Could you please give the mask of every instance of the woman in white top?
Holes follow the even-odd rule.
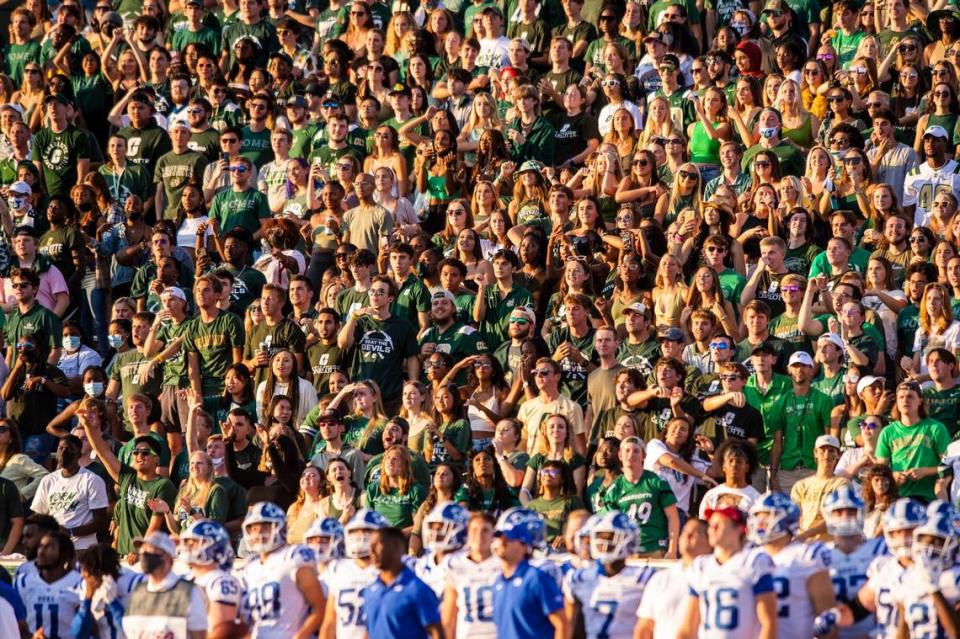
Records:
[[[727,505],[733,505],[746,513],[760,494],[750,483],[750,479],[757,466],[757,457],[755,448],[748,441],[732,438],[724,441],[717,450],[713,460],[719,464],[724,476],[724,482],[707,491],[700,504],[699,517],[704,518],[706,510],[721,508]]]
[[[312,384],[298,375],[296,360],[292,352],[286,349],[281,349],[272,356],[265,380],[259,384],[256,393],[257,413],[261,423],[266,423],[265,409],[275,396],[283,395],[289,398],[294,412],[290,421],[294,430],[298,430],[302,421],[310,411],[318,402],[317,394]]]
[[[677,507],[685,513],[689,512],[691,491],[697,479],[709,487],[716,487],[716,481],[706,475],[707,463],[692,457],[697,444],[691,432],[690,423],[684,418],[675,418],[670,421],[662,433],[647,443],[644,464],[644,469],[655,473],[670,485],[677,500]]]
[[[896,287],[893,276],[893,271],[889,262],[885,258],[877,256],[869,258],[866,274],[866,285],[862,302],[865,307],[874,311],[880,318],[883,324],[887,352],[891,357],[895,356],[897,348],[897,332],[896,328],[898,313],[910,303],[904,292]]]
[[[181,203],[178,209],[177,246],[187,252],[191,257],[195,257],[195,251],[198,236],[200,236],[200,246],[210,251],[214,249],[213,242],[213,231],[210,226],[202,188],[199,181],[191,181],[185,186],[181,195]]]
[[[452,367],[441,384],[456,383],[456,378],[467,371],[467,387],[471,389],[466,403],[473,441],[473,450],[481,450],[492,443],[497,423],[502,417],[511,414],[513,406],[505,401],[510,389],[505,381],[503,371],[498,361],[488,354],[481,354],[465,358]]]
[[[950,301],[951,297],[944,285],[937,282],[931,282],[925,286],[919,310],[919,326],[915,334],[913,359],[903,357],[901,364],[908,373],[912,371],[922,374],[927,373],[926,354],[934,348],[944,348],[954,353],[960,351],[960,323],[953,318]]]
[[[62,332],[62,339],[63,349],[58,363],[58,367],[70,381],[71,388],[77,395],[82,391],[81,380],[83,372],[89,367],[102,365],[102,356],[84,342],[82,329],[78,323],[72,320],[64,321]]]

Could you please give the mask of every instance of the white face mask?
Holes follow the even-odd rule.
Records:
[[[13,210],[20,210],[26,208],[30,203],[30,198],[26,196],[11,195],[7,200],[9,207]]]
[[[750,29],[750,25],[745,23],[731,23],[730,27],[735,31],[742,37],[746,36]]]

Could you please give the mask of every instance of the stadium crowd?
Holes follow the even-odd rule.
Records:
[[[0,181],[0,560],[0,637],[44,639],[457,637],[636,639],[960,638],[960,294],[960,11],[954,0],[375,0],[22,0],[0,11]]]

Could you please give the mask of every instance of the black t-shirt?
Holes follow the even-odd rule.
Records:
[[[581,113],[574,116],[562,115],[557,121],[555,127],[555,162],[559,165],[581,153],[587,148],[587,139],[600,139],[596,117],[587,113]]]
[[[709,414],[715,419],[716,429],[716,437],[718,441],[729,438],[748,439],[755,439],[760,443],[764,438],[764,428],[762,415],[758,410],[749,404],[739,408],[729,403],[725,406]]]

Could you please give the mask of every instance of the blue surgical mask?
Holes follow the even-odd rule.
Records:
[[[72,352],[76,351],[80,348],[81,340],[79,336],[73,335],[63,337],[62,342],[63,346],[67,351]]]
[[[90,397],[99,397],[104,391],[105,386],[103,382],[88,382],[83,384],[83,388],[86,395]]]
[[[108,342],[110,346],[115,349],[119,349],[124,343],[124,339],[122,335],[108,335]]]
[[[764,138],[769,139],[775,136],[778,131],[778,127],[761,127],[759,130],[759,134]]]

